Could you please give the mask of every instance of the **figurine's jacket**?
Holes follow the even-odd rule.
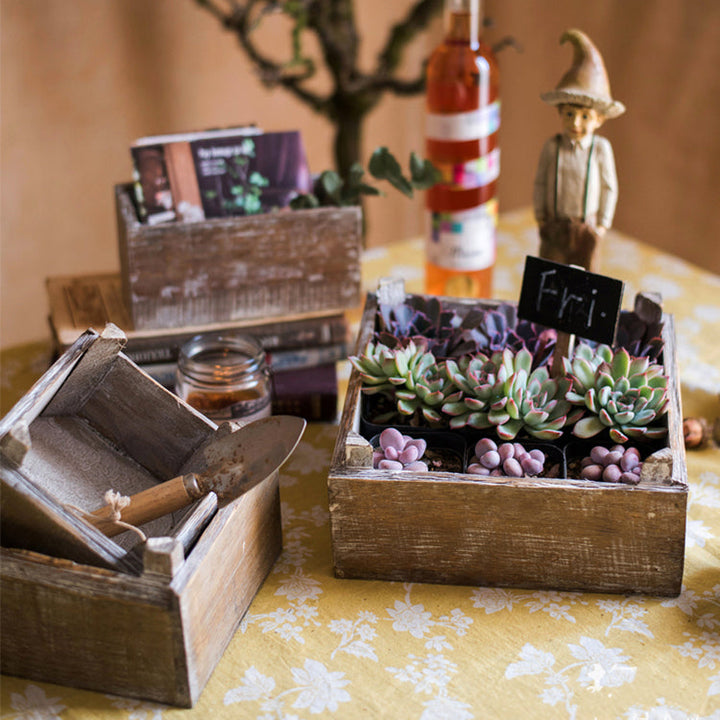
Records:
[[[536,220],[540,223],[555,217],[569,218],[584,221],[595,227],[600,226],[608,228],[612,225],[617,200],[618,188],[613,151],[609,141],[597,135],[575,142],[563,134],[550,138],[543,147],[537,169],[534,188],[534,211]]]

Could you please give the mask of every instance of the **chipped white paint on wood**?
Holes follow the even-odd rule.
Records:
[[[123,294],[130,310],[135,329],[177,327],[319,311],[341,311],[356,307],[360,304],[362,231],[360,207],[324,208],[215,219],[192,223],[171,223],[149,226],[138,222],[128,185],[116,186],[116,205]]]

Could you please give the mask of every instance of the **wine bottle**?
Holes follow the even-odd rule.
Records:
[[[491,296],[492,274],[496,254],[497,202],[497,184],[500,162],[499,134],[500,118],[499,73],[493,52],[480,38],[480,0],[445,0],[445,38],[430,56],[426,76],[426,155],[441,172],[441,181],[425,193],[429,228],[426,234],[426,290],[427,294],[472,297],[487,297]]]

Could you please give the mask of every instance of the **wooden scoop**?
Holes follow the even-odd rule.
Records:
[[[129,504],[121,509],[122,523],[138,526],[183,508],[211,492],[216,492],[220,506],[230,502],[251,489],[278,469],[290,457],[301,438],[307,422],[302,418],[287,416],[273,416],[250,423],[231,433],[213,438],[203,450],[206,467],[202,472],[181,475],[131,496]],[[84,517],[108,537],[124,532],[128,529],[114,521],[115,508],[107,505]]]

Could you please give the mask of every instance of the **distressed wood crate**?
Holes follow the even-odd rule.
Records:
[[[111,487],[130,495],[183,472],[202,469],[196,454],[214,434],[228,431],[229,425],[219,428],[151,380],[120,352],[125,336],[110,325],[100,337],[93,330],[83,334],[0,423],[0,472],[2,495],[2,541],[0,569],[0,658],[4,674],[189,707],[195,703],[282,546],[277,472],[240,498],[220,510],[212,493],[188,510],[141,526],[150,539],[144,544],[131,532],[109,539],[77,515],[73,505],[87,512],[103,505],[103,492]]]
[[[321,311],[342,311],[360,306],[362,230],[360,207],[323,208],[214,219],[199,222],[169,223],[150,226],[139,222],[133,201],[131,185],[117,185],[115,191],[123,295],[136,330],[192,326]]]
[[[675,596],[681,591],[688,489],[672,315],[664,318],[664,362],[669,381],[668,445],[646,460],[641,481],[636,487],[563,478],[481,478],[471,474],[434,472],[420,473],[373,470],[370,439],[360,435],[361,380],[356,369],[352,371],[328,478],[329,504],[334,571],[338,577],[457,584]],[[375,294],[368,295],[356,347],[361,350],[372,335],[377,305]],[[473,300],[442,299],[450,307],[468,306]]]

